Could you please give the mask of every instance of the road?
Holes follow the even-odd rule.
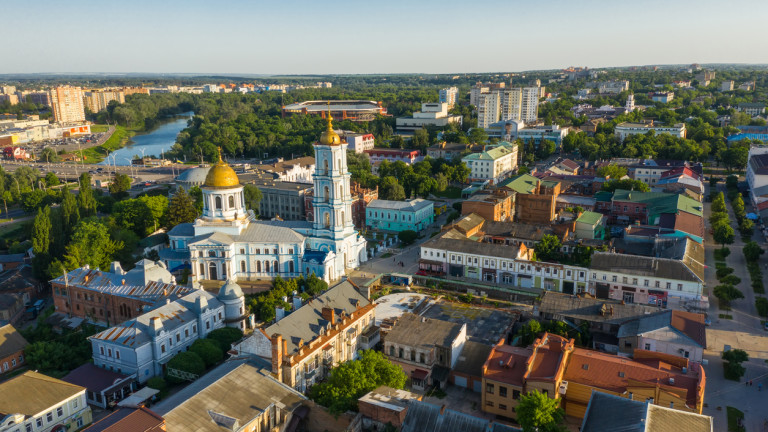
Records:
[[[115,173],[126,174],[139,181],[148,181],[167,182],[172,181],[180,172],[193,167],[192,166],[180,164],[173,164],[168,166],[160,167],[121,166],[75,163],[63,163],[25,162],[8,161],[2,160],[0,164],[6,171],[14,171],[21,166],[26,166],[41,172],[42,176],[49,172],[53,172],[60,178],[64,178],[74,180],[83,172],[92,172],[98,175],[111,176]]]

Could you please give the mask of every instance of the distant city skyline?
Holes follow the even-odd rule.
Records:
[[[768,2],[757,0],[713,1],[638,1],[630,3],[600,0],[577,2],[554,0],[543,2],[427,0],[417,1],[392,0],[385,3],[298,0],[265,3],[233,0],[222,2],[187,0],[107,2],[91,0],[75,0],[64,3],[42,0],[35,2],[5,2],[0,9],[17,24],[0,29],[4,45],[0,53],[0,74],[45,73],[157,73],[250,75],[313,74],[460,73],[502,72],[564,68],[569,66],[614,67],[656,64],[723,63],[767,63],[763,20],[768,14]]]

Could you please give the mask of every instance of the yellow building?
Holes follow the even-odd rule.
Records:
[[[85,114],[83,100],[83,93],[81,87],[64,86],[60,86],[51,90],[49,93],[51,104],[51,109],[56,123],[73,123],[85,121]]]
[[[84,93],[84,99],[85,107],[89,109],[93,113],[97,113],[101,111],[106,110],[109,103],[114,100],[121,104],[125,102],[125,92],[114,90],[92,90]]]

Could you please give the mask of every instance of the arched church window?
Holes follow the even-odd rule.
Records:
[[[325,215],[325,227],[328,228],[330,227],[330,213],[326,212]]]
[[[323,164],[324,169],[324,173],[323,174],[327,175],[329,170],[329,165],[328,160],[324,160],[324,166]]]
[[[324,188],[324,200],[325,202],[329,202],[330,197],[329,188],[330,187],[326,186]]]
[[[289,272],[292,273],[295,271],[294,268],[294,263],[295,262],[291,261],[289,263]]]
[[[235,208],[235,200],[233,195],[230,195],[228,199],[229,203],[229,209],[231,209]]]
[[[265,261],[264,264],[265,272],[269,273],[270,271],[270,263],[269,261]]]
[[[216,257],[216,251],[212,250],[211,249],[208,253],[209,257]]]
[[[223,209],[222,208],[222,200],[220,196],[216,196],[215,199],[215,208],[219,210]]]
[[[273,263],[273,271],[277,273],[279,273],[279,265],[278,261],[275,260]]]
[[[246,265],[245,261],[241,261],[240,265],[241,269],[241,272],[245,273],[246,271]]]
[[[261,262],[259,261],[257,261],[256,264],[257,273],[260,273],[262,271],[261,269],[262,265],[261,267]]]
[[[199,274],[198,276],[202,278],[203,277],[204,277],[205,272],[205,268],[204,263],[201,262],[199,265]]]

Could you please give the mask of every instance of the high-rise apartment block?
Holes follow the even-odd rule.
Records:
[[[457,101],[458,93],[458,87],[451,87],[449,88],[444,88],[439,91],[439,102],[448,104],[448,109],[453,108]]]
[[[85,105],[91,112],[96,113],[106,109],[109,103],[114,100],[121,104],[125,102],[125,95],[122,91],[114,90],[93,90],[85,93],[84,98]]]
[[[50,99],[55,122],[61,123],[85,122],[85,117],[82,89],[78,87],[66,86],[60,86],[50,90]]]
[[[5,95],[15,94],[16,92],[16,87],[14,86],[0,86],[0,94],[7,94]]]
[[[540,87],[518,87],[516,88],[500,88],[484,93],[480,93],[478,97],[478,101],[476,106],[478,111],[478,127],[485,128],[499,121],[506,121],[510,120],[528,122],[535,122],[538,117],[538,107],[540,91]]]

